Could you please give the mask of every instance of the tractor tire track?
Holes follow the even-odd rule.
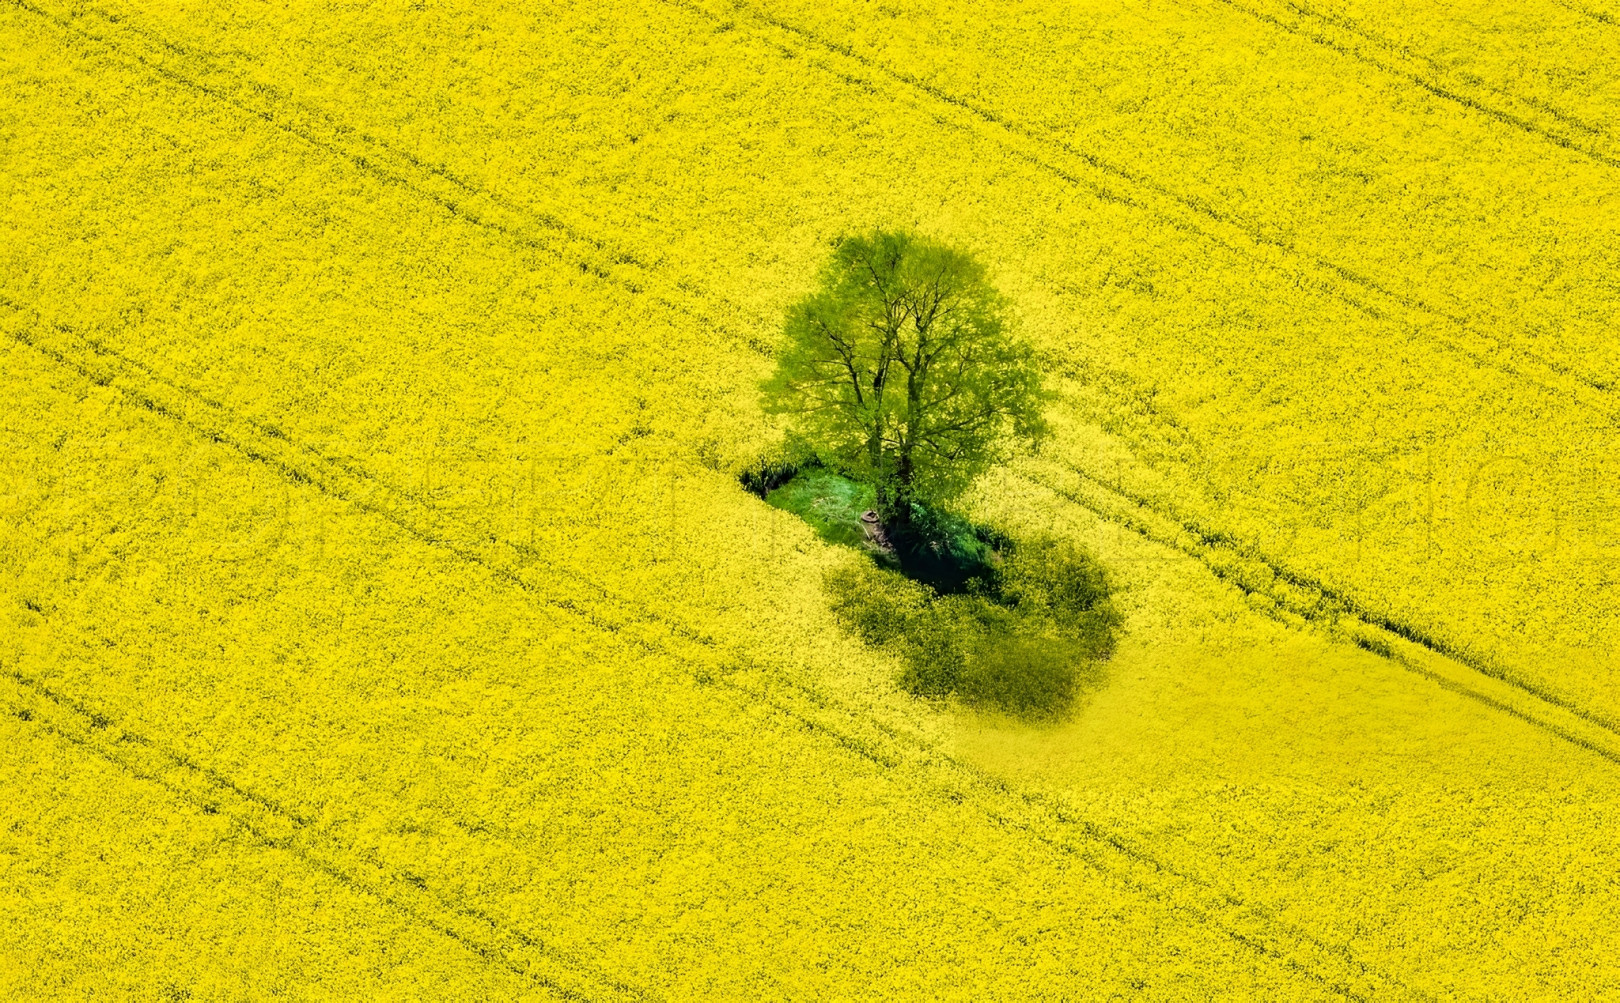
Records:
[[[1026,478],[1059,498],[1156,543],[1182,553],[1204,564],[1215,576],[1261,602],[1268,614],[1294,627],[1316,625],[1423,676],[1452,691],[1509,714],[1620,765],[1620,723],[1513,674],[1497,664],[1414,625],[1377,610],[1310,575],[1297,572],[1227,534],[1206,528],[1171,509],[1077,468],[1068,470],[1083,483],[1067,487],[1050,478],[1027,472]]]
[[[849,70],[818,63],[830,76],[870,90],[874,85],[862,73],[885,76],[956,119],[948,124],[996,142],[1013,156],[1102,199],[1143,211],[1165,225],[1293,275],[1297,282],[1331,296],[1376,320],[1398,317],[1400,323],[1481,365],[1489,366],[1598,413],[1612,423],[1620,423],[1620,412],[1613,397],[1615,384],[1484,330],[1465,316],[1454,314],[1411,294],[1398,292],[1370,277],[1267,232],[1239,215],[1197,196],[1182,193],[1145,174],[1121,166],[1061,138],[1033,128],[797,24],[775,16],[751,4],[739,2],[737,9],[751,16],[766,39],[791,50],[794,42],[820,50],[825,56],[852,64]],[[1483,343],[1474,344],[1427,329],[1404,313],[1425,315]],[[715,22],[719,18],[690,0],[662,1]],[[1076,161],[1068,167],[1052,161],[1052,153]]]
[[[701,306],[705,302],[731,305],[690,275],[663,277],[668,263],[650,263],[552,214],[537,213],[473,183],[443,165],[431,163],[342,122],[323,109],[293,99],[279,90],[206,63],[216,82],[203,82],[199,66],[186,73],[166,66],[171,61],[197,62],[199,57],[189,49],[92,8],[107,24],[102,35],[38,5],[45,0],[6,0],[188,89],[213,97],[347,161],[384,182],[400,186],[470,224],[492,230],[523,246],[546,254],[637,295],[645,295],[715,330],[760,357],[774,357],[772,342],[715,317]],[[1436,334],[1437,340],[1474,362],[1491,367],[1598,411],[1611,421],[1620,421],[1609,383],[1475,327],[1471,322],[1263,232],[1259,227],[1204,199],[1187,195],[1048,134],[1041,133],[919,79],[858,54],[855,50],[744,4],[740,8],[768,26],[856,63],[862,70],[879,72],[936,101],[1011,135],[991,137],[1019,159],[1101,199],[1143,211],[1176,230],[1288,271],[1279,256],[1303,263],[1309,273],[1295,277],[1376,320],[1404,310],[1425,314],[1491,342],[1490,347],[1472,346]],[[1066,169],[1010,138],[1041,144],[1078,159],[1077,170]],[[823,64],[819,67],[847,84],[869,91],[873,84],[863,76]],[[662,1],[712,22],[719,17],[688,0]],[[960,122],[954,124],[983,136],[983,130]],[[1214,231],[1186,214],[1218,224]],[[559,240],[543,240],[536,230],[557,235]],[[1345,290],[1345,283],[1362,289],[1362,297]],[[1168,199],[1180,213],[1153,202]],[[1119,191],[1118,181],[1141,191]]]
[[[243,788],[220,774],[124,725],[116,719],[11,667],[0,668],[0,696],[18,718],[86,750],[134,777],[156,784],[202,813],[223,815],[262,845],[288,853],[306,867],[323,874],[480,957],[506,968],[562,1000],[649,999],[649,995],[585,964],[525,932],[429,889],[423,880],[352,849],[312,826],[309,820]]]
[[[1620,26],[1620,18],[1600,10],[1569,0],[1552,0],[1555,4],[1576,13],[1610,26]]]
[[[1608,167],[1620,167],[1620,157],[1594,145],[1594,140],[1613,141],[1609,131],[1537,99],[1525,98],[1487,84],[1469,82],[1425,57],[1413,57],[1403,46],[1366,29],[1350,19],[1325,14],[1297,0],[1217,0],[1223,4],[1254,19],[1414,85],[1428,93]],[[1474,92],[1487,90],[1507,107],[1498,107]],[[1383,56],[1369,55],[1357,40],[1382,50]],[[1572,134],[1583,134],[1588,138],[1578,139]]]
[[[396,186],[469,225],[489,231],[522,248],[536,252],[686,316],[758,355],[771,357],[775,347],[702,309],[705,302],[726,302],[709,294],[696,278],[670,274],[667,263],[646,263],[633,253],[590,234],[555,215],[523,207],[449,170],[338,120],[323,109],[294,99],[271,85],[240,78],[207,62],[193,51],[91,7],[83,8],[104,18],[106,34],[99,34],[78,22],[84,15],[55,13],[32,0],[5,0],[127,63],[143,69],[180,88],[203,95],[284,132],[386,184]],[[209,73],[217,78],[211,82],[201,78]],[[178,70],[171,63],[189,64]]]
[[[130,403],[203,440],[219,443],[287,478],[392,523],[409,537],[442,549],[537,601],[565,612],[648,653],[667,656],[699,684],[719,687],[743,706],[761,705],[850,753],[889,770],[917,769],[930,785],[968,797],[994,823],[1082,861],[1130,893],[1148,897],[1346,999],[1427,998],[1391,974],[1358,959],[1347,946],[1330,943],[1278,918],[1273,911],[1170,865],[1043,795],[1022,791],[939,750],[920,737],[884,723],[795,680],[791,669],[761,663],[736,647],[718,641],[673,615],[628,599],[551,560],[538,560],[480,529],[396,495],[383,486],[324,461],[286,436],[254,425],[174,383],[146,377],[142,369],[109,352],[103,353],[69,329],[41,322],[13,336],[78,376],[119,392]],[[587,603],[577,596],[579,584],[587,584],[602,598]],[[746,681],[747,669],[764,678],[758,683]],[[552,578],[561,577],[571,585],[561,589]],[[13,310],[35,312],[0,299]]]

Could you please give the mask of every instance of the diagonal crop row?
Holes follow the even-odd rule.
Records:
[[[1425,58],[1412,56],[1405,48],[1349,19],[1319,11],[1300,0],[1218,0],[1229,7],[1259,21],[1412,84],[1434,96],[1517,129],[1546,142],[1582,155],[1606,167],[1620,167],[1620,157],[1610,150],[1611,137],[1607,128],[1587,122],[1537,99],[1521,97],[1500,88],[1473,82]]]
[[[538,252],[636,295],[645,296],[714,330],[756,354],[770,355],[771,346],[707,311],[704,305],[716,301],[693,275],[671,275],[667,263],[648,262],[623,247],[590,234],[558,216],[521,205],[467,179],[443,164],[435,163],[336,118],[322,108],[297,99],[275,86],[231,74],[192,50],[89,5],[61,13],[46,8],[51,0],[4,0],[75,35],[81,43],[100,48],[179,87],[207,97],[283,131],[373,177],[435,205],[462,222],[487,230],[525,249]]]
[[[752,18],[758,30],[780,46],[809,45],[832,63],[810,60],[832,76],[868,88],[875,86],[868,76],[873,73],[899,84],[914,97],[946,113],[941,121],[992,140],[1012,155],[1072,185],[1149,214],[1160,223],[1289,273],[1302,284],[1346,303],[1376,320],[1399,316],[1409,329],[1424,330],[1410,315],[1430,317],[1466,338],[1426,331],[1441,344],[1480,365],[1488,366],[1589,408],[1613,422],[1620,420],[1612,383],[1510,341],[1418,297],[1393,290],[1369,276],[1267,232],[1235,212],[1200,197],[1188,195],[1148,175],[1123,166],[1054,134],[1028,125],[858,51],[848,45],[744,2],[736,6]],[[689,0],[663,1],[714,21],[719,17]]]
[[[539,213],[474,183],[444,165],[428,161],[267,84],[238,77],[156,33],[88,6],[63,15],[40,6],[51,0],[7,0],[185,88],[213,97],[341,158],[385,182],[401,186],[471,224],[484,227],[637,294],[648,294],[759,355],[770,355],[771,343],[744,327],[740,330],[705,309],[705,304],[724,303],[691,274],[670,275],[668,262],[649,262],[550,213]],[[1051,134],[1041,132],[746,3],[740,6],[764,26],[854,63],[862,71],[880,73],[968,117],[954,124],[982,134],[985,124],[993,127],[990,136],[1015,156],[1102,199],[1131,206],[1178,230],[1288,270],[1303,282],[1377,319],[1407,311],[1433,317],[1491,344],[1471,346],[1443,335],[1439,340],[1471,359],[1552,391],[1566,391],[1576,403],[1619,421],[1611,384],[1487,332],[1456,315],[1278,238],[1229,210],[1124,167]],[[853,86],[872,87],[862,74],[823,64],[819,67]],[[704,19],[718,20],[718,16],[689,0],[663,0]],[[1078,162],[1068,168],[1051,160],[1053,151]],[[92,14],[100,19],[94,30],[83,22]],[[1030,141],[1047,148],[1044,153],[1029,150]]]
[[[1568,0],[1553,0],[1557,5],[1609,26],[1620,26],[1620,17],[1586,5]]]
[[[191,53],[154,32],[108,19],[108,27],[126,31],[118,41],[91,33],[24,0],[12,1],[111,48],[175,83],[213,97],[290,132],[319,149],[341,157],[367,171],[448,209],[455,217],[471,225],[491,228],[526,248],[542,247],[564,258],[583,249],[611,252],[615,266],[631,265],[637,270],[634,279],[580,261],[582,269],[635,293],[647,293],[647,286],[668,268],[663,262],[648,265],[551,216],[538,216],[476,186],[439,165],[430,164],[342,123],[326,112],[295,101],[277,89],[258,83],[242,83],[227,75],[202,83],[160,65],[163,55],[191,57]],[[409,502],[419,512],[436,512],[426,501],[344,461],[311,451],[320,461]],[[886,70],[891,75],[941,101],[966,109],[982,119],[1033,135],[978,107],[906,75]],[[1489,677],[1506,678],[1505,672],[1443,641],[1425,634],[1419,645],[1462,662]],[[868,67],[876,65],[846,48],[761,14],[770,23],[842,53]],[[736,310],[734,305],[683,278],[675,278],[673,288]],[[573,242],[569,249],[560,250],[535,238],[535,228],[555,230]],[[678,303],[661,296],[657,299],[666,306],[702,320],[702,313],[690,298]],[[465,201],[460,204],[432,185],[436,178],[454,186]],[[1218,208],[1191,201],[1188,205],[1224,222],[1228,219]],[[1091,165],[1133,181],[1143,181],[1099,159]],[[124,41],[132,37],[146,45],[146,51],[124,52]],[[493,217],[487,210],[492,206],[518,220],[517,226]],[[254,430],[273,439],[286,437],[272,426],[258,425]],[[1413,630],[1383,616],[1397,635],[1408,636]],[[532,560],[536,555],[531,549],[511,544],[521,560]],[[688,636],[705,645],[714,645],[713,638],[695,633]],[[1513,683],[1545,701],[1552,700],[1531,687]],[[116,356],[116,351],[96,342],[95,351]],[[1084,184],[1085,180],[1057,169],[1071,183]],[[606,599],[598,585],[576,581]],[[147,378],[163,380],[149,369],[142,367]],[[469,211],[467,200],[486,200]],[[1566,706],[1573,713],[1587,717],[1590,713]],[[749,347],[760,350],[759,341],[749,338]],[[126,364],[140,366],[138,362],[120,356]],[[1367,613],[1368,623],[1381,619]]]
[[[716,686],[743,704],[761,705],[853,753],[887,769],[913,767],[941,788],[964,792],[999,826],[1027,836],[1049,849],[1079,858],[1130,892],[1161,901],[1196,922],[1210,926],[1263,957],[1350,999],[1363,999],[1391,992],[1413,998],[1421,996],[1391,975],[1359,960],[1345,946],[1326,943],[1269,910],[1167,863],[1046,796],[1020,790],[937,749],[918,736],[886,724],[794,679],[789,668],[760,665],[745,649],[716,640],[675,614],[617,594],[557,563],[494,538],[485,531],[395,492],[361,472],[329,463],[285,435],[244,420],[180,386],[150,377],[144,370],[62,328],[37,323],[16,338],[87,379],[120,392],[130,402],[199,437],[225,445],[296,484],[306,485],[391,523],[410,536],[451,553],[529,598],[569,613],[643,650],[669,655],[699,683]]]
[[[1078,480],[1068,485],[1034,472],[1025,476],[1054,495],[1159,544],[1181,552],[1203,563],[1214,575],[1249,596],[1265,611],[1287,624],[1324,626],[1363,648],[1426,677],[1449,690],[1509,714],[1620,765],[1620,723],[1529,682],[1483,656],[1461,648],[1423,628],[1379,610],[1313,576],[1295,570],[1223,532],[1205,526],[1163,502],[1156,502],[1078,468],[1070,471]]]
[[[480,217],[463,214],[457,214],[466,221],[472,224],[481,226],[488,225],[487,221]],[[363,155],[358,159],[351,155],[348,155],[350,160],[365,169],[372,169],[370,160]],[[284,441],[285,437],[278,434],[267,426],[264,426],[262,430],[269,430],[265,432],[271,439],[280,439]],[[359,476],[354,468],[342,469],[339,464],[340,473],[352,478]],[[407,497],[406,501],[417,504],[420,510],[420,499],[411,499]],[[288,473],[288,476],[295,480],[299,479],[295,473]],[[332,152],[339,152],[342,156],[348,154],[341,154],[341,151],[332,150],[329,144],[325,148]],[[429,193],[425,197],[433,198],[435,202],[440,200]],[[462,556],[466,556],[473,553],[471,550],[466,550]],[[626,286],[626,288],[631,288],[631,291],[638,292],[642,290]],[[894,759],[889,759],[885,765],[892,765]],[[453,212],[456,210],[447,204],[445,207]],[[856,743],[856,745],[864,747],[863,743]],[[321,143],[317,142],[314,144],[321,147]],[[619,601],[623,601],[623,597],[618,597]],[[814,704],[816,700],[812,699],[810,703]],[[260,459],[260,456],[254,456],[255,459]],[[440,205],[446,205],[441,200]],[[360,139],[366,139],[362,135]],[[604,596],[603,599],[605,600],[608,598]],[[268,453],[263,454],[267,457]],[[243,109],[247,111],[252,109]],[[598,276],[601,277],[608,277],[606,276]],[[264,117],[262,114],[260,117]],[[317,459],[321,459],[319,456]],[[308,139],[307,135],[305,138]],[[372,480],[375,481],[374,477]]]
[[[1102,519],[1200,561],[1214,575],[1254,600],[1256,610],[1293,629],[1321,624],[1355,644],[1429,678],[1448,689],[1498,709],[1609,758],[1620,756],[1620,723],[1519,676],[1487,655],[1414,623],[1398,613],[1376,607],[1321,579],[1288,566],[1253,543],[1188,514],[1166,498],[1151,498],[1079,466],[1064,466],[1063,473],[1081,479],[1067,488],[1049,478],[1023,470],[1024,477],[1064,501],[1079,506]],[[1193,431],[1173,415],[1164,412],[1125,375],[1050,355],[1045,361],[1050,372],[1081,381],[1108,380],[1108,394],[1124,399],[1165,427],[1172,442],[1196,448]]]
[[[770,355],[769,341],[716,319],[702,305],[718,303],[736,315],[738,308],[688,274],[670,275],[668,262],[644,262],[637,255],[595,237],[551,213],[537,212],[467,180],[442,164],[433,163],[345,123],[329,113],[259,81],[245,81],[210,64],[152,31],[86,6],[104,20],[101,35],[88,29],[77,12],[69,18],[46,10],[30,0],[9,1],[107,48],[180,86],[211,96],[288,132],[386,182],[399,185],[470,224],[490,229],[526,248],[544,252],[636,294],[644,294],[724,334],[757,354]],[[1100,183],[1016,148],[1012,152],[1074,185],[1091,188],[1099,197],[1151,212],[1175,228],[1258,257],[1257,250],[1266,248],[1304,259],[1329,275],[1321,289],[1379,320],[1402,308],[1431,315],[1467,330],[1470,322],[1405,294],[1396,293],[1365,276],[1302,251],[1206,200],[1186,195],[1053,136],[1042,134],[917,78],[859,55],[852,49],[760,11],[754,12],[762,21],[885,74],[931,97],[1018,136],[1056,146],[1105,176]],[[1553,391],[1572,390],[1572,399],[1614,420],[1619,416],[1608,395],[1611,385],[1493,337],[1496,351],[1479,352],[1457,344],[1467,357]],[[1242,234],[1237,240],[1164,211],[1161,205],[1111,189],[1107,177],[1123,181]],[[684,0],[665,0],[709,19],[715,15]],[[1367,300],[1348,293],[1334,277],[1374,295]],[[825,66],[846,81],[869,83]],[[1544,380],[1525,370],[1543,369]],[[183,59],[192,61],[177,69],[170,65]]]
[[[224,816],[261,844],[288,853],[305,866],[330,877],[488,961],[505,967],[559,999],[570,1000],[649,999],[647,991],[633,987],[528,933],[496,919],[481,910],[430,890],[423,880],[347,845],[314,827],[309,820],[126,725],[111,716],[10,667],[0,668],[0,697],[17,717],[84,749],[137,778],[153,782],[201,812]]]

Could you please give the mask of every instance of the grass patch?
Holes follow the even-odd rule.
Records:
[[[825,467],[813,467],[799,472],[764,495],[767,504],[799,515],[824,541],[867,551],[880,560],[890,555],[874,540],[872,524],[862,519],[863,514],[874,509],[877,495],[872,487],[846,478]]]
[[[764,466],[743,476],[743,484],[773,506],[798,515],[826,541],[865,552],[878,566],[925,584],[940,594],[962,593],[992,577],[1001,549],[1007,542],[1003,537],[949,512],[916,508],[909,530],[901,534],[876,522],[876,491],[871,487],[814,462],[800,466]]]

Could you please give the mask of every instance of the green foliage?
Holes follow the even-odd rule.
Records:
[[[971,629],[972,621],[953,616],[956,611],[943,604],[932,604],[906,623],[900,650],[903,668],[898,682],[903,688],[917,696],[932,698],[947,698],[957,689],[968,663],[968,654],[975,646],[975,632]]]
[[[842,568],[828,575],[825,583],[838,619],[866,643],[891,650],[903,663],[899,684],[919,697],[942,698],[954,695],[968,704],[1033,720],[1060,718],[1083,691],[1100,683],[1103,659],[1111,653],[1120,619],[1110,602],[1107,576],[1093,558],[1071,544],[1038,539],[1013,548],[995,571],[962,594],[943,595],[891,571],[867,565]]]
[[[929,613],[933,596],[929,589],[898,574],[888,573],[864,564],[835,568],[826,575],[825,584],[833,603],[834,612],[843,624],[866,643],[875,646],[885,646],[905,637],[911,624]]]
[[[869,485],[848,479],[827,468],[816,467],[799,472],[766,495],[766,501],[773,506],[797,514],[828,542],[870,550],[870,542],[860,517],[863,512],[872,509],[876,501],[874,489]]]
[[[1039,541],[1020,548],[996,548],[997,540],[941,505],[1018,444],[1033,442],[1045,432],[1039,410],[1046,398],[1029,349],[1006,330],[1003,304],[977,260],[909,233],[881,232],[843,240],[821,274],[820,287],[788,312],[787,336],[774,377],[764,383],[766,410],[789,417],[789,450],[817,460],[797,469],[767,464],[743,479],[772,505],[801,516],[825,540],[868,551],[879,565],[839,570],[825,580],[835,613],[864,642],[894,650],[902,663],[901,685],[921,697],[951,697],[1032,719],[1061,715],[1094,676],[1118,626],[1101,566],[1071,545]],[[868,508],[884,515],[881,534],[861,520]]]
[[[909,233],[883,231],[841,239],[821,274],[817,290],[790,308],[776,373],[762,385],[766,411],[787,417],[791,433],[825,461],[874,486],[885,522],[906,522],[913,501],[936,505],[949,499],[1018,444],[1032,442],[1045,433],[1041,410],[1047,398],[1029,346],[1009,333],[1003,299],[988,282],[983,266],[967,254]]]
[[[992,707],[1026,719],[1058,718],[1088,684],[1094,684],[1101,676],[1101,662],[1081,644],[1062,639],[1013,633],[982,644],[962,669],[957,690],[966,702],[979,706]]]
[[[1072,542],[1064,540],[1044,540],[1010,550],[1000,567],[993,587],[1006,603],[1017,608],[1027,620],[1040,620],[1053,635],[1082,644],[1086,649],[1101,654],[1111,650],[1113,634],[1121,619],[1109,598],[1113,589],[1103,566]]]
[[[900,571],[909,578],[926,583],[941,592],[958,592],[994,574],[998,558],[994,536],[953,513],[912,503],[910,519],[878,530],[862,518],[877,505],[875,488],[811,461],[796,467],[764,462],[741,476],[741,482],[772,505],[800,516],[826,541],[863,550],[885,567]]]
[[[889,530],[899,567],[908,577],[925,582],[941,592],[959,592],[993,576],[999,559],[996,539],[974,524],[942,508],[925,506],[912,502],[906,519],[895,520]]]

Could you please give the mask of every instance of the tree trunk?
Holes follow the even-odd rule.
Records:
[[[895,467],[892,478],[896,516],[905,528],[909,529],[912,521],[912,513],[914,468],[913,464],[914,430],[919,417],[922,360],[918,359],[907,367],[906,410],[895,458]]]
[[[894,497],[893,502],[897,516],[903,524],[909,526],[911,522],[912,488],[913,471],[908,450],[902,452],[897,458],[892,479]]]

